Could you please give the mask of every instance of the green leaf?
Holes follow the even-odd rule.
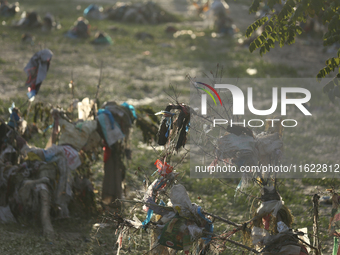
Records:
[[[249,38],[255,30],[256,30],[266,22],[268,21],[268,17],[264,17],[260,19],[259,19],[254,22],[247,28],[246,33],[247,34],[245,34],[247,38]]]
[[[258,38],[261,42],[261,46],[265,41],[265,37],[262,35],[261,34]]]
[[[274,41],[272,39],[268,39],[267,42],[269,46],[269,47],[274,48],[275,46]],[[268,51],[269,51],[269,50],[268,49]]]
[[[262,56],[266,51],[265,47],[263,45],[260,49],[260,55]]]
[[[299,5],[296,9],[293,15],[292,16],[292,20],[297,21],[299,21],[301,17],[303,14],[303,9],[304,9],[303,5]]]
[[[269,52],[270,50],[269,44],[267,42],[265,45],[266,50]]]
[[[270,32],[272,32],[273,29],[272,26],[268,25],[265,27],[265,31]]]
[[[272,38],[276,41],[279,41],[279,37],[278,37],[277,33],[273,32],[275,33],[271,33]]]
[[[282,48],[284,45],[285,40],[280,40],[280,47]]]
[[[256,50],[257,46],[256,48],[256,45],[254,41],[250,44],[249,49],[249,50],[251,53]]]
[[[262,35],[266,40],[268,37],[268,33],[265,31],[264,32],[263,30]]]
[[[301,27],[297,26],[296,25],[295,31],[299,34],[301,34],[303,30],[302,29]]]
[[[256,37],[255,41],[254,41],[257,47],[257,48],[261,46],[262,43],[261,42],[258,37],[257,39]]]
[[[320,75],[320,78],[324,78],[326,75],[324,70],[322,70],[324,69],[320,70],[318,75]]]
[[[249,13],[252,13],[258,11],[260,4],[260,0],[253,0],[253,1],[249,9]]]

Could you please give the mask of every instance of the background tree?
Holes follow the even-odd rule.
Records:
[[[323,36],[323,46],[330,46],[340,42],[340,0],[290,0],[286,1],[276,0],[253,0],[249,10],[250,13],[259,11],[261,2],[265,4],[273,11],[275,4],[283,4],[281,11],[268,13],[266,16],[258,18],[255,22],[248,27],[246,31],[246,37],[250,37],[254,32],[262,26],[264,26],[263,32],[250,44],[249,48],[250,52],[254,52],[258,47],[261,55],[270,51],[270,49],[275,47],[275,43],[278,42],[280,46],[293,44],[297,35],[303,32],[301,24],[306,22],[308,17],[312,18],[316,18],[324,24],[327,29]],[[326,60],[325,65],[316,76],[319,79],[326,77],[332,72],[337,71],[337,75],[332,80],[324,86],[323,91],[328,94],[329,98],[333,101],[335,96],[340,97],[340,81],[335,78],[340,78],[340,71],[339,67],[340,61],[340,50],[338,50],[337,55]]]

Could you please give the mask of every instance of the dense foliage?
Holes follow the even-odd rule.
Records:
[[[279,43],[280,47],[294,43],[297,35],[303,32],[302,24],[306,23],[307,18],[311,18],[318,19],[327,29],[323,35],[323,46],[329,46],[340,43],[340,0],[290,0],[286,1],[276,0],[254,0],[249,8],[250,13],[259,11],[261,3],[266,4],[272,11],[277,4],[282,4],[282,9],[279,11],[273,11],[268,13],[263,17],[258,18],[255,22],[248,27],[246,31],[246,36],[249,37],[258,29],[262,26],[264,26],[263,32],[250,44],[249,49],[252,52],[259,48],[261,55],[270,51],[270,49],[275,47],[275,42]],[[324,78],[339,67],[340,61],[340,50],[338,50],[337,55],[326,60],[325,65],[317,74],[317,78]],[[328,94],[332,101],[334,96],[338,96],[339,84],[333,81],[324,86],[324,92]],[[340,79],[340,68],[336,77]]]

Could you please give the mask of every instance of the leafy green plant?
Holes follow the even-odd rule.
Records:
[[[260,54],[262,55],[270,51],[270,49],[275,47],[275,42],[279,43],[280,47],[293,44],[297,35],[303,32],[301,25],[302,22],[306,22],[307,18],[317,18],[327,27],[327,31],[323,36],[323,46],[329,46],[340,42],[340,13],[339,8],[340,4],[340,0],[288,0],[283,6],[281,11],[277,13],[274,12],[256,20],[254,23],[249,26],[246,32],[246,36],[249,37],[263,25],[265,30],[249,45],[250,52],[254,52],[256,49],[260,49]],[[326,66],[320,69],[316,77],[320,79],[325,77],[335,71],[340,66],[340,49],[337,56],[330,58],[325,61]],[[254,0],[249,9],[250,14],[256,12],[260,9],[260,3],[265,3],[272,10],[275,4],[280,4],[282,0]],[[333,101],[335,96],[340,96],[339,85],[332,81],[322,88],[325,93],[329,93],[329,98]],[[340,70],[335,78],[340,78]]]

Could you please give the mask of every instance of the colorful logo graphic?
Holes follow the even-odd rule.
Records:
[[[223,105],[220,97],[216,90],[211,86],[205,83],[199,82],[195,82],[194,85],[197,89],[200,89],[207,93],[213,100],[215,104],[216,105],[217,105],[216,101],[214,97],[211,92],[206,89],[202,88],[196,85],[199,84],[203,85],[205,86],[211,90],[217,97],[222,107],[222,105]]]

